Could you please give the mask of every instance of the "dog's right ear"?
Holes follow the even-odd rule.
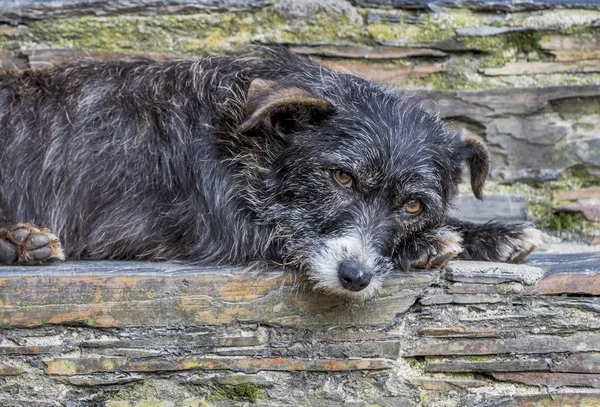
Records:
[[[485,181],[489,173],[491,165],[491,159],[487,147],[479,141],[473,138],[467,138],[462,141],[461,151],[460,149],[462,159],[466,161],[469,167],[471,180],[471,186],[474,194],[478,199],[482,199],[482,192]]]
[[[246,117],[236,131],[242,133],[261,128],[266,131],[274,131],[278,134],[283,135],[289,134],[299,130],[307,125],[319,123],[333,113],[333,106],[326,100],[316,97],[306,90],[295,86],[286,86],[273,81],[256,79],[251,82],[247,95],[246,108]]]

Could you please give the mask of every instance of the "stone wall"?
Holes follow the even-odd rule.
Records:
[[[335,67],[351,70],[375,80],[390,82],[407,88],[467,90],[497,88],[579,85],[597,85],[600,80],[600,57],[598,32],[600,25],[600,8],[596,1],[468,1],[464,2],[446,1],[361,0],[350,2],[343,0],[284,0],[276,1],[258,0],[76,1],[25,0],[4,2],[0,7],[0,43],[3,49],[15,51],[35,66],[43,63],[48,54],[38,55],[33,51],[57,48],[78,49],[96,56],[100,53],[152,53],[164,55],[193,56],[208,52],[231,51],[252,43],[286,44],[299,53],[310,55]]]
[[[436,100],[444,115],[463,133],[483,139],[491,149],[493,157],[492,182],[488,184],[488,199],[494,202],[496,193],[514,193],[523,199],[528,216],[552,234],[564,238],[600,243],[599,216],[590,216],[590,210],[597,211],[600,181],[600,6],[597,1],[538,0],[517,1],[335,0],[167,0],[89,1],[24,0],[3,2],[0,6],[0,60],[3,66],[38,69],[74,58],[116,58],[140,55],[161,59],[176,57],[194,57],[207,52],[232,52],[254,44],[282,44],[336,69],[354,72],[376,81],[392,83],[403,89],[415,89]],[[560,200],[564,191],[585,189],[584,199]]]
[[[140,406],[256,406],[373,407],[453,406],[466,407],[518,406],[577,407],[600,406],[600,253],[551,254],[540,252],[525,266],[472,262],[453,262],[444,270],[389,275],[377,297],[363,304],[307,292],[296,281],[277,272],[254,275],[231,269],[203,269],[168,263],[79,262],[51,266],[3,269],[0,275],[0,405],[20,407],[93,406],[123,407]]]

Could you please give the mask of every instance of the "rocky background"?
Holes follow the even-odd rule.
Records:
[[[514,220],[530,219],[547,232],[548,248],[533,256],[529,266],[514,267],[454,262],[444,271],[399,275],[389,280],[380,299],[360,306],[297,292],[297,285],[278,274],[248,278],[231,271],[201,271],[174,265],[79,263],[48,269],[14,269],[0,273],[0,406],[225,406],[254,404],[268,406],[600,406],[600,257],[600,55],[600,4],[593,0],[496,0],[492,1],[414,0],[115,0],[6,0],[0,3],[0,66],[17,69],[39,69],[76,58],[125,58],[140,56],[161,59],[196,56],[208,52],[233,52],[252,44],[281,44],[331,67],[426,94],[459,132],[483,140],[491,150],[494,165],[483,203],[466,194],[456,207],[462,217],[480,221],[495,217]],[[570,250],[564,241],[586,244]]]
[[[232,52],[252,44],[283,44],[330,67],[424,93],[436,101],[444,116],[463,133],[484,140],[493,153],[493,171],[486,204],[477,206],[472,199],[465,198],[463,214],[472,214],[475,206],[480,217],[512,217],[516,208],[554,236],[596,244],[600,243],[600,66],[600,5],[597,1],[537,0],[452,1],[400,0],[174,0],[63,1],[47,0],[6,0],[0,4],[0,64],[8,67],[37,69],[75,58],[111,58],[145,56],[153,58],[193,57],[209,52]]]

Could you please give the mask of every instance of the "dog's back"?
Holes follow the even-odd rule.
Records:
[[[158,63],[149,61],[111,62],[86,62],[44,71],[4,74],[0,80],[0,194],[3,198],[5,216],[51,227],[68,249],[68,256],[102,258],[177,258],[189,255],[189,247],[204,235],[212,237],[205,241],[206,253],[221,253],[234,245],[224,232],[231,225],[229,212],[236,212],[235,189],[232,185],[219,185],[220,191],[214,191],[215,185],[202,180],[228,180],[226,166],[212,150],[213,124],[219,108],[212,98],[235,81],[224,72],[215,71],[234,68],[215,58],[198,61],[181,61]],[[219,213],[223,201],[228,203],[228,213]],[[203,214],[211,212],[212,221],[203,219]],[[215,219],[222,223],[223,228],[215,228]],[[239,100],[239,95],[232,95],[232,100]]]
[[[158,62],[147,60],[117,61],[81,61],[47,70],[4,73],[0,75],[0,189],[5,217],[13,221],[25,221],[50,227],[65,245],[68,257],[105,258],[189,258],[210,262],[242,263],[277,249],[269,223],[262,222],[257,230],[255,215],[248,207],[247,180],[239,180],[240,172],[232,158],[243,141],[234,137],[248,110],[247,93],[252,80],[259,77],[268,80],[296,77],[310,88],[317,88],[324,76],[332,72],[287,51],[266,49],[261,53],[240,57],[205,57],[201,59]]]

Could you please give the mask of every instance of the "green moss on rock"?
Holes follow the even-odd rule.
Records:
[[[31,22],[29,29],[9,36],[0,35],[0,50],[29,50],[39,48],[74,48],[88,51],[196,56],[204,53],[233,51],[254,43],[306,44],[333,43],[365,45],[388,44],[411,47],[431,47],[447,50],[449,57],[442,59],[409,58],[392,60],[385,63],[415,64],[428,63],[443,67],[446,71],[431,74],[416,75],[408,80],[407,88],[476,89],[499,87],[514,87],[600,84],[600,73],[561,73],[537,75],[509,75],[498,77],[485,76],[482,72],[483,68],[498,67],[517,60],[545,61],[551,58],[540,45],[548,27],[559,28],[551,33],[567,34],[573,32],[597,32],[599,28],[592,28],[590,15],[599,12],[587,10],[563,10],[566,21],[558,25],[558,14],[550,12],[529,12],[500,15],[461,9],[448,9],[438,12],[426,12],[379,8],[358,8],[361,18],[350,18],[344,14],[319,12],[309,18],[293,18],[280,13],[276,7],[224,12],[210,10],[189,14],[174,14],[154,16],[142,16],[133,14],[106,16],[81,16]],[[489,36],[459,36],[457,30],[484,26],[507,27],[533,27],[541,30],[518,31]],[[380,16],[366,25],[370,15]]]
[[[51,47],[67,47],[98,51],[129,52],[156,52],[188,55],[209,52],[229,51],[254,42],[284,42],[355,40],[359,41],[362,34],[362,26],[351,22],[347,16],[318,13],[309,21],[293,21],[287,20],[272,10],[265,9],[254,12],[242,11],[226,13],[200,13],[188,15],[141,16],[129,15],[103,17],[87,16],[36,22],[32,24],[31,35],[41,44]]]
[[[236,385],[221,385],[215,384],[214,390],[209,394],[208,399],[210,401],[247,401],[254,402],[265,398],[266,394],[265,390],[260,388],[259,386],[247,383],[243,383]]]
[[[106,391],[99,397],[99,401],[110,402],[124,401],[128,398],[126,394],[127,390],[125,389],[120,389],[118,390],[110,390]]]
[[[183,401],[182,407],[209,407],[209,403],[204,400],[192,399],[188,399]]]
[[[568,230],[572,229],[580,222],[583,217],[579,214],[559,212],[553,215],[551,219],[550,226],[551,229],[559,232],[563,230],[563,229]]]
[[[371,37],[378,42],[393,41],[409,43],[422,43],[443,41],[451,39],[456,36],[456,30],[462,28],[476,26],[483,24],[485,20],[481,14],[477,14],[467,9],[457,9],[438,13],[424,13],[400,11],[379,11],[379,14],[387,14],[395,17],[401,22],[395,23],[380,22],[382,23],[369,24],[367,29]],[[404,22],[405,19],[410,19],[412,22]]]
[[[540,42],[543,36],[540,32],[534,31],[525,31],[521,32],[511,32],[499,35],[483,37],[468,36],[460,37],[466,48],[488,53],[479,59],[478,68],[499,67],[512,60],[516,60],[518,55],[526,55],[527,59],[536,61],[547,60],[551,57],[540,47]]]
[[[520,32],[514,32],[506,34],[504,40],[504,48],[514,48],[521,52],[529,53],[541,51],[540,41],[542,37],[541,33],[537,31],[522,31]]]
[[[593,236],[597,235],[600,225],[596,222],[588,221],[581,213],[557,212],[554,210],[562,204],[554,200],[554,193],[559,190],[576,190],[584,188],[600,187],[600,176],[591,174],[583,168],[575,167],[564,172],[556,180],[548,181],[541,181],[529,183],[518,182],[510,184],[502,184],[491,182],[486,183],[486,193],[514,193],[521,194],[525,197],[527,215],[538,227],[564,239],[578,241],[589,242]]]
[[[504,49],[504,42],[502,36],[462,36],[461,41],[465,48],[478,51],[485,52],[496,52],[499,50]]]

